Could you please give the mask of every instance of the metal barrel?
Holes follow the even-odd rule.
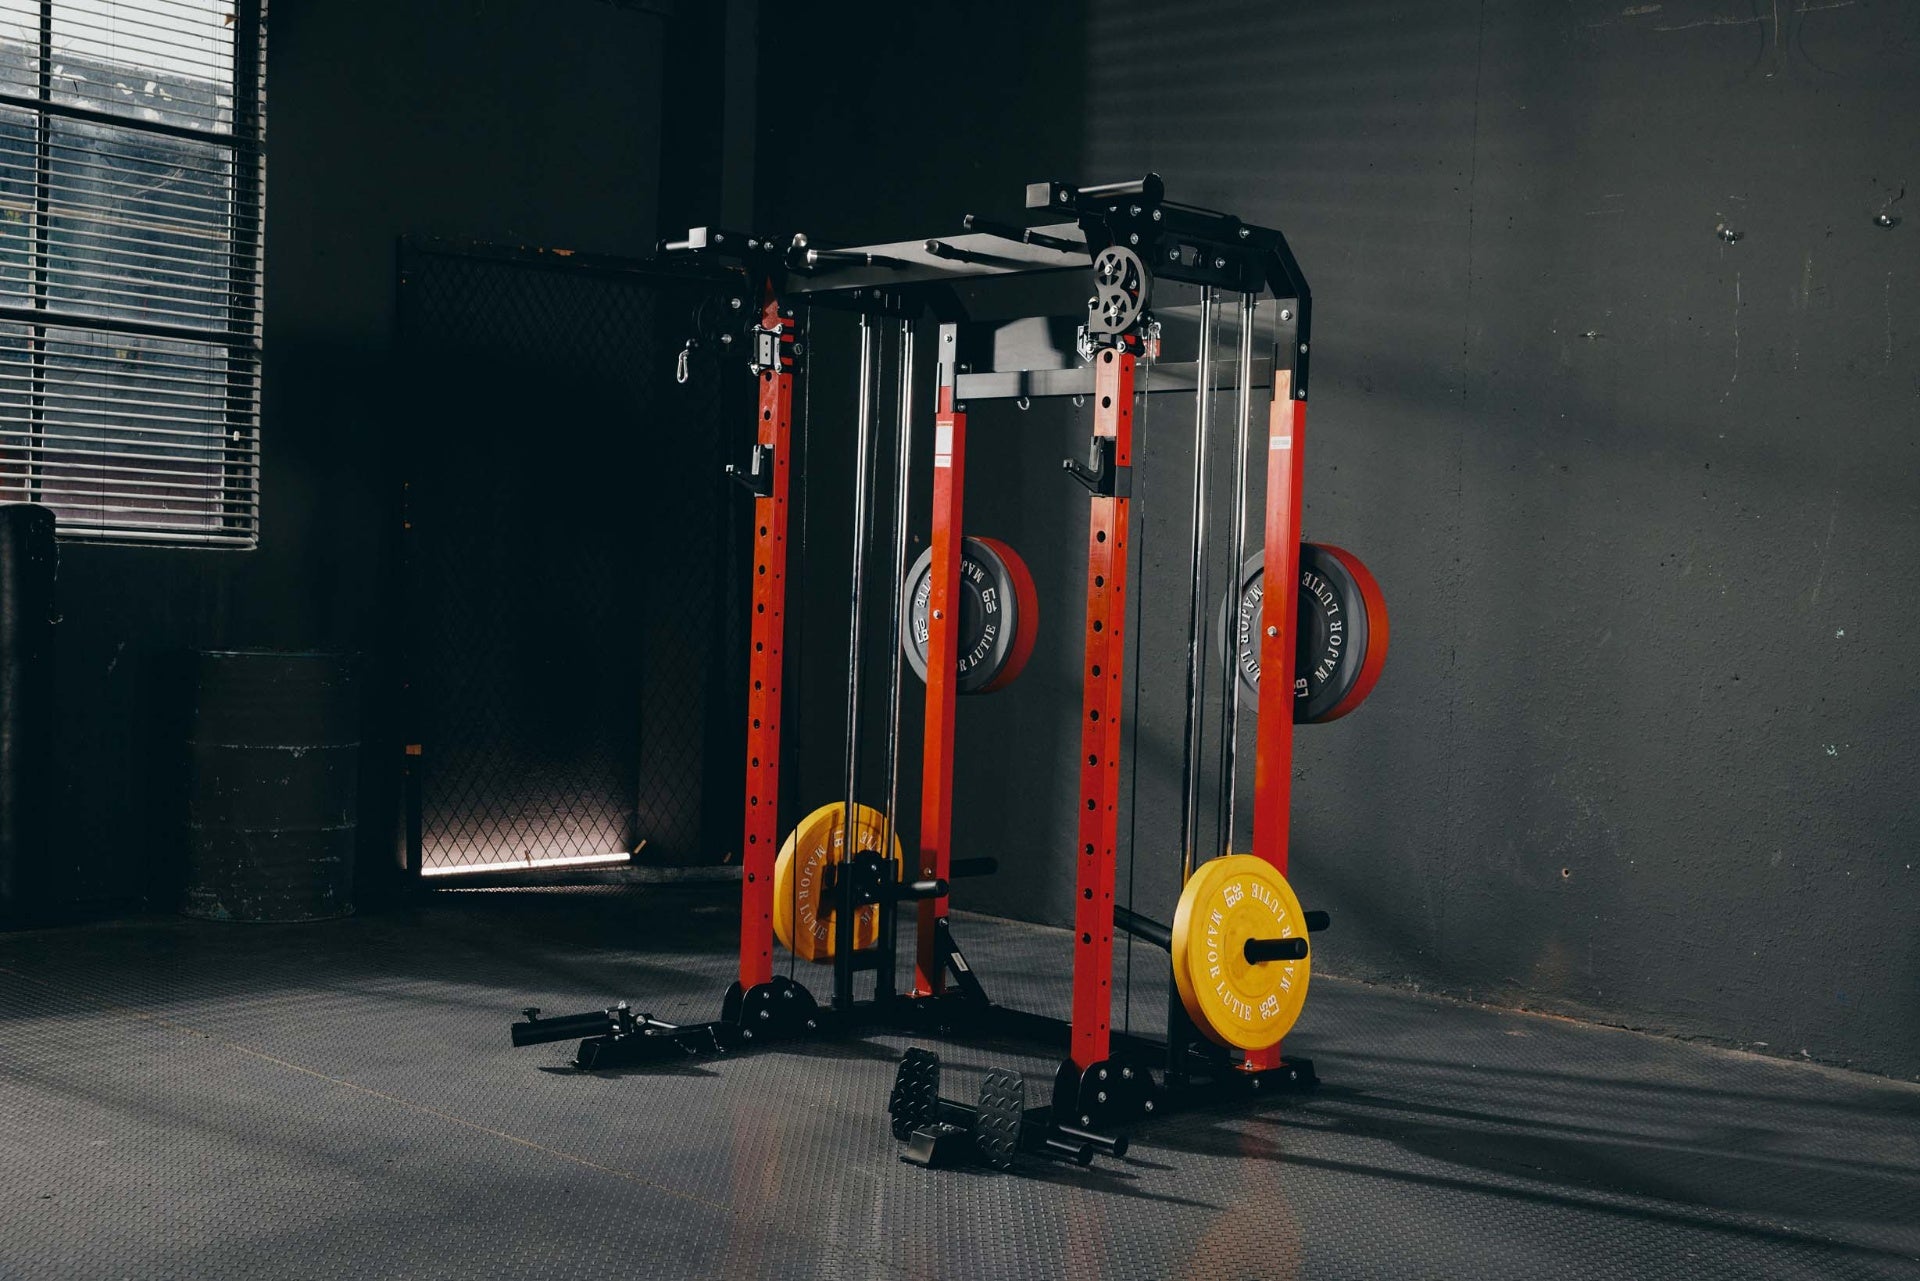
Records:
[[[357,832],[360,717],[353,659],[345,654],[256,651],[204,651],[197,656],[195,710],[189,742],[189,883],[182,911],[205,919],[290,923],[349,915]]]
[[[56,555],[54,512],[45,506],[25,503],[0,504],[0,920],[30,914],[44,886],[52,796],[53,680]]]

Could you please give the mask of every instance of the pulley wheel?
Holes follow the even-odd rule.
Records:
[[[1308,938],[1303,910],[1284,876],[1265,860],[1248,854],[1222,856],[1202,864],[1183,889],[1172,925],[1172,967],[1181,1002],[1197,1028],[1214,1042],[1244,1050],[1264,1049],[1278,1043],[1294,1025],[1306,999],[1312,956],[1283,961],[1249,962],[1244,951],[1249,940]]]
[[[991,538],[964,537],[963,541],[959,579],[958,694],[990,693],[1011,683],[1024,668],[1033,650],[1039,619],[1037,596],[1031,575],[1020,556],[1007,544]],[[914,563],[907,576],[908,607],[903,616],[901,642],[908,664],[925,681],[929,640],[932,548],[928,547]]]
[[[1088,300],[1089,330],[1117,335],[1126,332],[1140,319],[1148,304],[1152,282],[1151,274],[1138,254],[1126,246],[1110,245],[1098,252],[1093,259],[1093,285],[1095,292]]]
[[[774,863],[774,933],[781,943],[803,959],[825,963],[833,958],[836,947],[833,912],[822,912],[828,866],[845,862],[844,802],[836,802],[820,807],[805,817],[783,843]],[[879,850],[885,833],[885,816],[880,810],[857,805],[853,833],[855,850]],[[879,908],[872,904],[856,909],[854,937],[856,951],[872,947],[879,938]],[[896,834],[892,851],[896,879],[904,857]]]
[[[1387,609],[1377,582],[1359,558],[1337,546],[1302,542],[1300,549],[1301,580],[1296,636],[1294,721],[1308,725],[1336,720],[1360,706],[1377,682],[1387,653],[1389,631]],[[1264,590],[1264,553],[1253,554],[1241,568],[1237,597],[1221,603],[1220,632],[1223,650],[1230,632],[1238,686],[1244,706],[1257,706],[1260,674],[1260,636]],[[1229,604],[1238,605],[1229,619]]]

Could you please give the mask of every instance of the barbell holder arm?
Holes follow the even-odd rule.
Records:
[[[1330,915],[1325,911],[1305,911],[1304,916],[1304,923],[1306,930],[1310,933],[1322,932],[1330,927]]]
[[[1305,959],[1309,954],[1309,943],[1304,937],[1287,938],[1248,939],[1242,949],[1247,963],[1256,964]]]
[[[1062,460],[1062,469],[1096,497],[1131,497],[1130,468],[1118,467],[1113,437],[1097,436],[1091,438],[1088,463],[1084,465],[1071,458]]]
[[[1169,952],[1172,950],[1172,936],[1170,927],[1122,906],[1116,906],[1114,910],[1114,923],[1116,927],[1131,935]]]
[[[978,856],[967,858],[950,860],[948,874],[948,880],[970,877],[994,875],[999,869],[998,859],[990,856]]]

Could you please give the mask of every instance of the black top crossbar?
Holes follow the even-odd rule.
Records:
[[[1030,228],[967,215],[954,235],[859,246],[828,244],[803,235],[760,237],[721,228],[695,228],[682,240],[662,243],[662,252],[735,260],[780,297],[906,318],[930,312],[942,320],[980,319],[972,300],[981,285],[1013,277],[1050,278],[1048,290],[1015,300],[1015,313],[1057,315],[1086,297],[1078,281],[1104,252],[1120,247],[1138,256],[1153,279],[1272,297],[1282,302],[1281,333],[1292,398],[1305,399],[1311,304],[1309,286],[1283,234],[1225,213],[1167,200],[1158,174],[1090,187],[1059,181],[1030,184],[1025,195],[1028,211],[1055,219]],[[1032,380],[998,381],[973,388],[973,395],[1082,394],[1082,378],[1041,369]],[[1274,364],[1269,361],[1261,381],[1270,380]]]

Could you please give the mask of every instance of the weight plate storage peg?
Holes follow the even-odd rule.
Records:
[[[1295,723],[1316,724],[1336,720],[1360,706],[1377,682],[1387,653],[1389,632],[1387,609],[1378,584],[1364,564],[1351,553],[1332,545],[1301,543],[1301,583],[1296,633]],[[1243,706],[1257,706],[1260,672],[1260,635],[1264,589],[1264,551],[1253,554],[1242,567],[1234,617],[1228,618],[1229,601],[1221,604],[1222,643],[1231,631],[1235,665]]]
[[[808,814],[789,835],[775,859],[773,926],[778,941],[804,960],[830,962],[836,950],[829,869],[846,864],[846,828],[843,822],[844,802],[832,802]],[[861,804],[857,806],[853,832],[854,851],[880,850],[887,825],[883,812]],[[879,907],[871,903],[856,910],[854,933],[855,950],[871,948],[879,938]],[[899,878],[903,864],[902,848],[896,836],[892,843],[890,875]]]
[[[988,693],[1005,687],[1019,675],[1033,652],[1039,619],[1037,596],[1031,574],[1018,554],[1009,545],[991,538],[965,537],[962,543],[959,614],[958,694]],[[929,637],[932,551],[928,547],[913,564],[907,576],[908,608],[903,615],[901,641],[906,660],[923,682],[926,678]]]
[[[1263,1049],[1279,1043],[1297,1020],[1306,998],[1311,962],[1306,916],[1285,877],[1265,859],[1238,853],[1204,862],[1184,886],[1173,921],[1171,956],[1176,986],[1183,1005],[1199,1031],[1218,1043],[1243,1050]]]

